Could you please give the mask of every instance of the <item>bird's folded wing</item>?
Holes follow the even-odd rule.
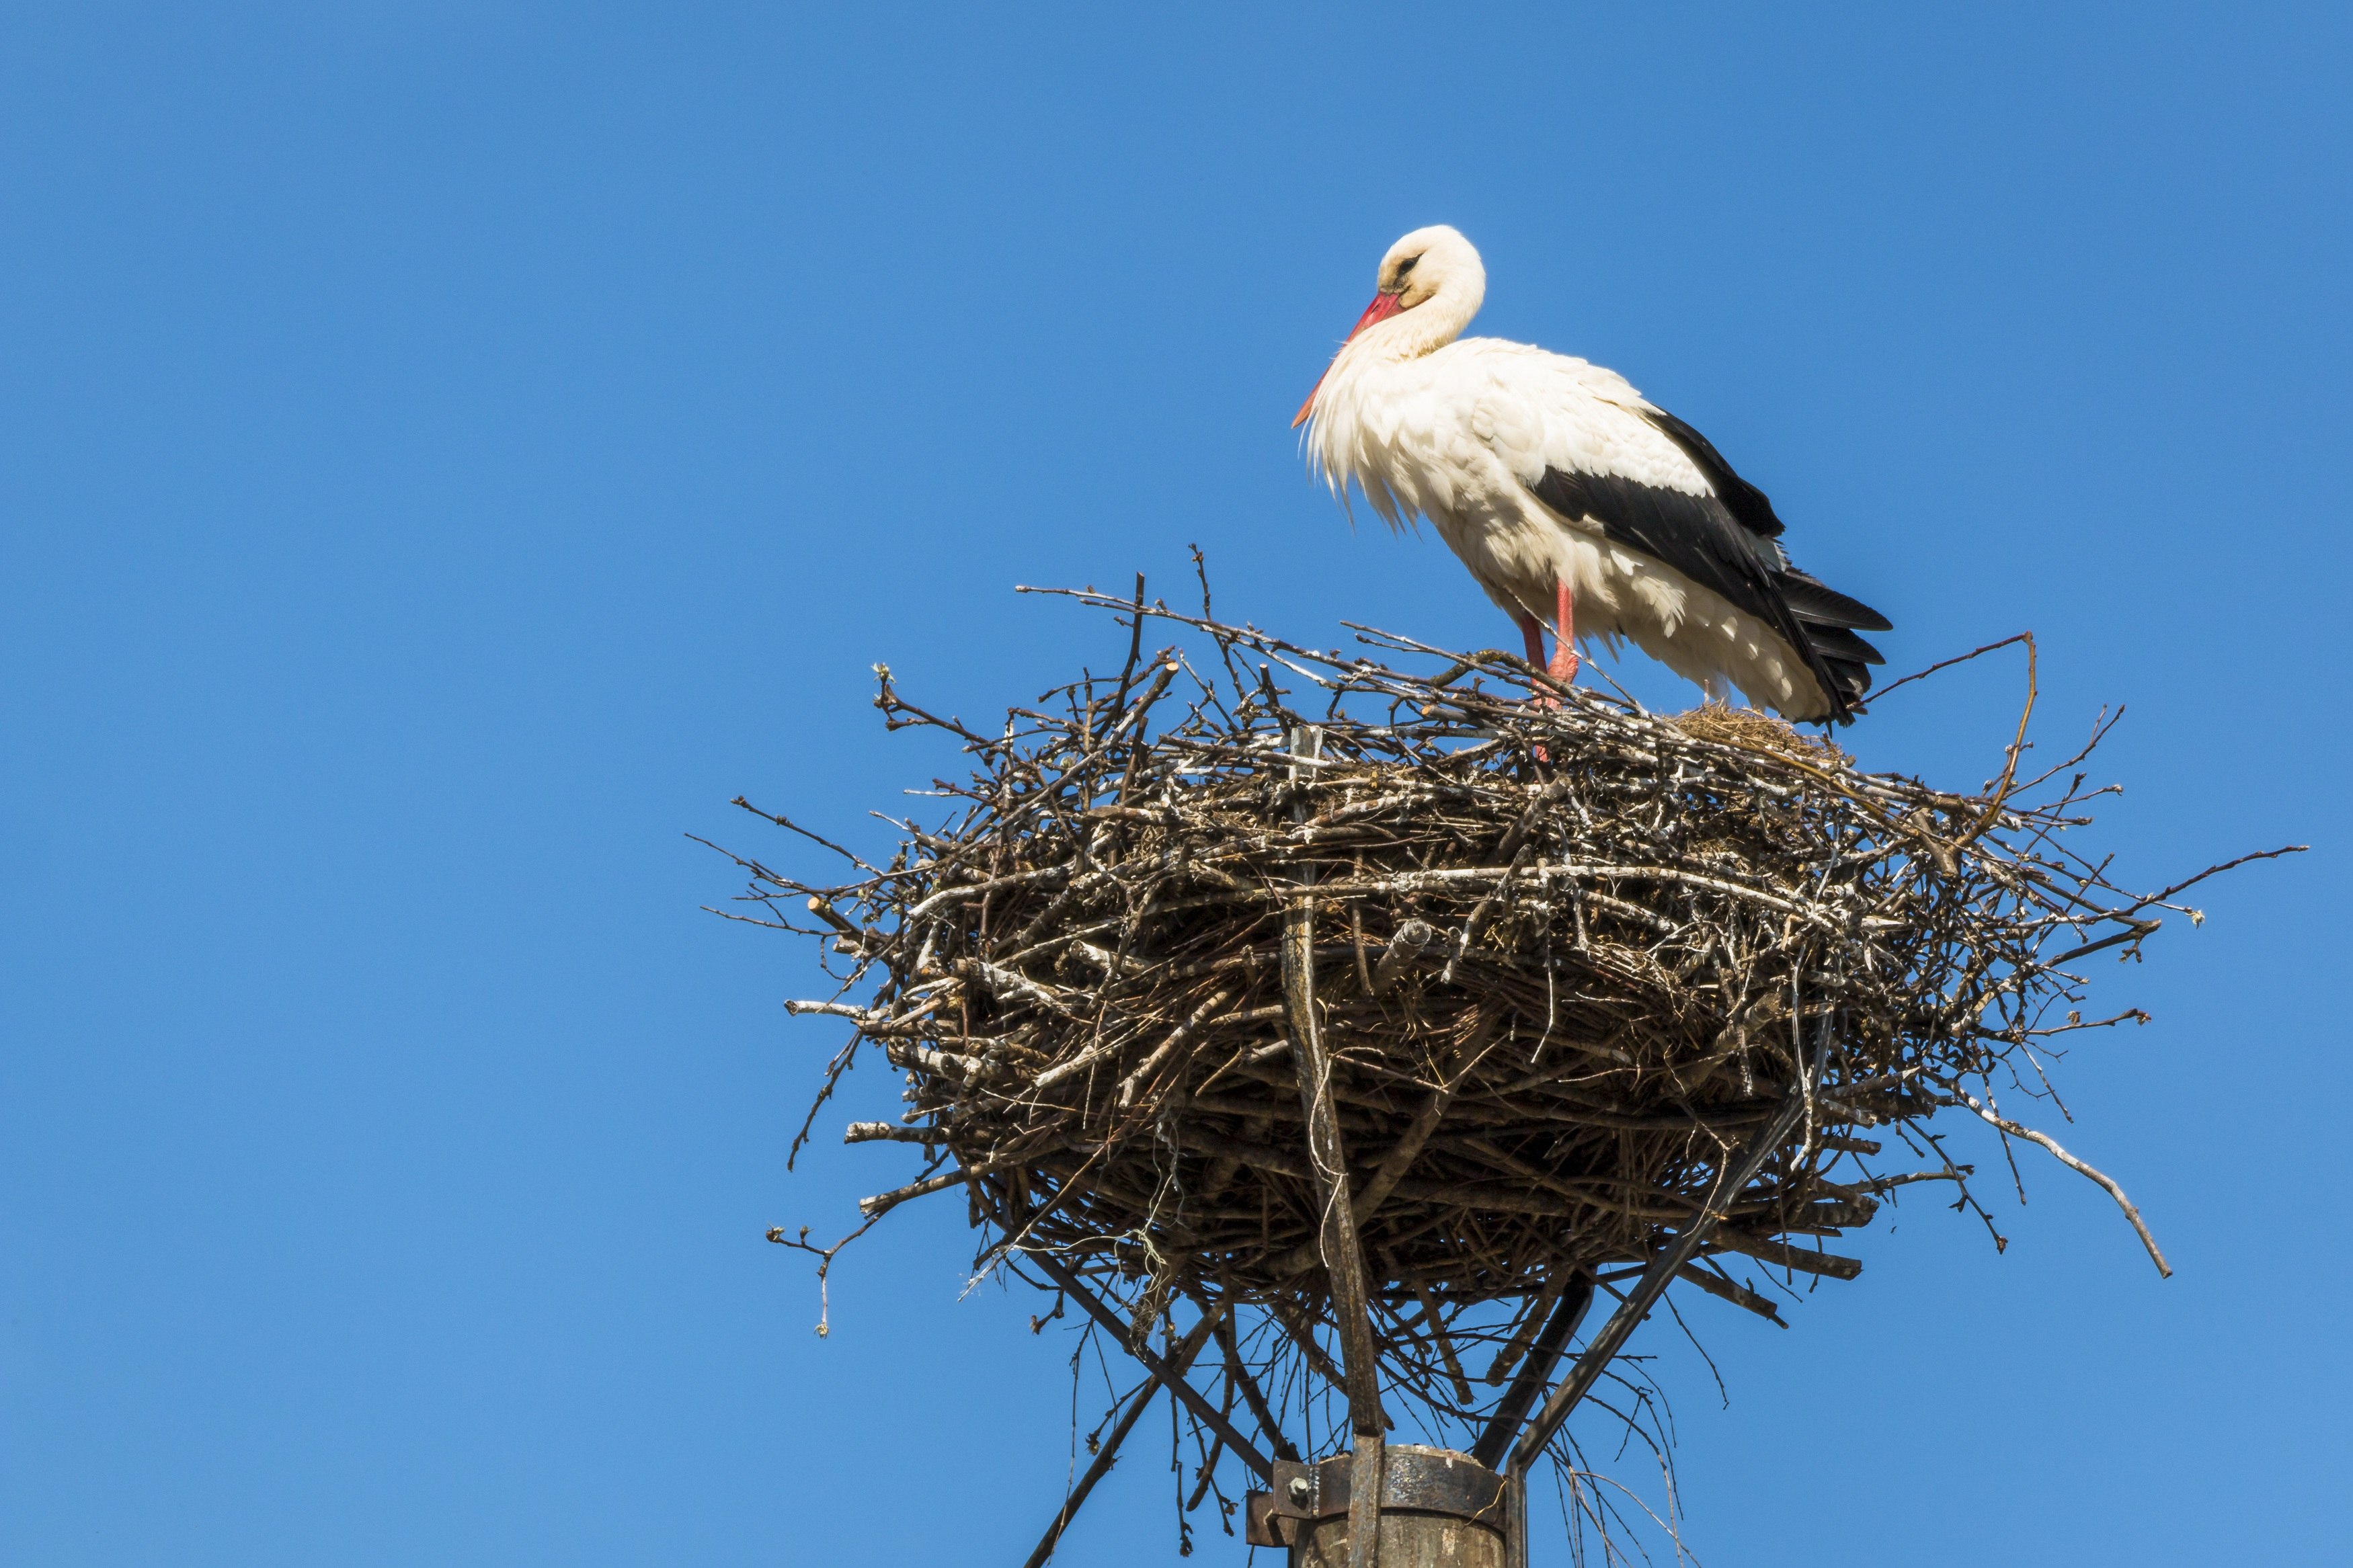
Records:
[[[1784,527],[1764,493],[1740,478],[1708,441],[1685,423],[1643,402],[1616,376],[1573,360],[1556,368],[1526,366],[1523,373],[1553,383],[1535,402],[1546,411],[1543,433],[1512,431],[1521,438],[1496,446],[1539,501],[1566,519],[1592,519],[1611,541],[1665,564],[1770,627],[1810,667],[1841,720],[1871,684],[1867,667],[1882,658],[1856,631],[1888,629],[1885,617],[1792,567],[1777,541]],[[1604,376],[1616,386],[1593,384]]]

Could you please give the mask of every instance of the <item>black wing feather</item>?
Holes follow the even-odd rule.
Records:
[[[1776,539],[1786,530],[1765,493],[1741,478],[1706,438],[1691,426],[1663,410],[1647,408],[1640,411],[1645,419],[1678,446],[1704,473],[1734,518],[1751,531],[1763,537]]]
[[[1791,566],[1775,540],[1785,530],[1765,493],[1738,477],[1712,445],[1694,428],[1662,411],[1644,410],[1641,415],[1689,457],[1716,493],[1701,496],[1609,475],[1549,468],[1531,488],[1546,505],[1569,518],[1596,518],[1610,540],[1651,556],[1772,627],[1807,664],[1829,699],[1834,721],[1845,722],[1872,682],[1868,666],[1883,662],[1878,651],[1854,631],[1892,629],[1886,617]]]

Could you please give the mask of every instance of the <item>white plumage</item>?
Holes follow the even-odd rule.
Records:
[[[1542,630],[1550,620],[1559,639],[1552,671],[1573,678],[1577,638],[1627,639],[1717,697],[1729,686],[1793,719],[1848,719],[1880,657],[1854,630],[1887,628],[1885,618],[1794,570],[1776,542],[1782,526],[1764,496],[1736,475],[1703,437],[1647,401],[1619,374],[1584,361],[1501,340],[1458,337],[1482,303],[1486,275],[1477,251],[1452,227],[1439,226],[1406,235],[1382,259],[1377,295],[1301,411],[1313,466],[1343,499],[1351,482],[1391,526],[1427,517],[1492,599],[1521,626],[1533,662],[1543,662]]]

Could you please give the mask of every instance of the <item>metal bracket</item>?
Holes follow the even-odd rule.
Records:
[[[1440,1514],[1461,1518],[1508,1534],[1509,1524],[1505,1478],[1459,1452],[1419,1445],[1385,1445],[1378,1500],[1378,1511]],[[1353,1455],[1342,1452],[1316,1463],[1276,1461],[1270,1491],[1250,1493],[1246,1500],[1246,1539],[1251,1545],[1292,1545],[1318,1521],[1351,1512]]]

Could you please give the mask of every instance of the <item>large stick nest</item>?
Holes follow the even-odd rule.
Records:
[[[1306,1349],[1327,1305],[1279,956],[1285,910],[1311,900],[1316,993],[1370,1280],[1378,1301],[1419,1304],[1381,1326],[1402,1376],[1455,1361],[1442,1325],[1477,1302],[1540,1300],[1575,1273],[1642,1262],[1694,1216],[1732,1150],[1796,1095],[1807,1111],[1746,1189],[1733,1196],[1693,1284],[1770,1313],[1713,1259],[1727,1252],[1817,1276],[1852,1277],[1860,1265],[1822,1249],[1907,1181],[1967,1182],[1926,1123],[1948,1107],[2037,1140],[2128,1204],[2115,1184],[2003,1114],[1995,1094],[2037,1093],[2048,1041],[2127,1017],[2084,1019],[2073,963],[2107,949],[2135,954],[2174,894],[2129,895],[2062,841],[2087,821],[2081,755],[2023,781],[2024,723],[1993,786],[1968,795],[1857,769],[1838,749],[1758,715],[1713,707],[1673,717],[1549,681],[1509,654],[1449,655],[1372,633],[1361,640],[1419,675],[1137,603],[1077,595],[1134,616],[1126,668],[1064,686],[987,734],[912,705],[881,671],[888,722],[947,731],[973,759],[944,826],[905,824],[898,857],[837,883],[802,881],[746,860],[771,921],[822,938],[843,985],[835,1001],[793,1005],[853,1021],[824,1093],[870,1044],[906,1075],[902,1122],[853,1124],[849,1139],[923,1144],[927,1176],[865,1204],[870,1221],[908,1196],[964,1190],[991,1260],[1050,1248],[1147,1316],[1173,1290],[1273,1305]],[[1155,616],[1190,627],[1202,660],[1177,646],[1145,658],[1144,626]],[[1920,1168],[1883,1173],[1873,1158],[1899,1142]]]

